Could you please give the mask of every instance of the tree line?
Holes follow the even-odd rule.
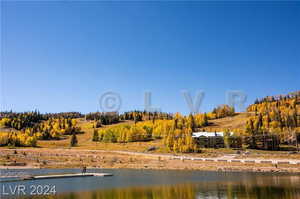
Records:
[[[251,135],[262,134],[277,134],[279,135],[288,132],[300,132],[300,92],[295,93],[284,96],[272,97],[267,97],[260,100],[256,100],[254,104],[250,105],[247,109],[248,112],[253,112],[254,116],[250,117],[247,122],[246,127],[246,133]]]
[[[123,120],[131,120],[136,122],[150,120],[154,120],[152,121],[159,120],[169,120],[173,118],[173,114],[162,112],[154,112],[142,111],[134,110],[136,111],[124,112],[124,113],[120,115],[120,119]]]
[[[96,121],[97,125],[96,129],[102,125],[108,125],[112,124],[117,123],[120,121],[120,117],[118,113],[116,112],[105,112],[107,113],[99,112],[92,112],[94,113],[89,113],[85,115],[86,120],[92,120]]]
[[[36,146],[38,140],[43,140],[60,139],[63,135],[67,135],[76,134],[81,132],[80,128],[75,125],[77,125],[76,118],[82,116],[76,112],[61,113],[49,114],[42,114],[37,111],[17,113],[11,111],[9,112],[2,112],[1,114],[0,127],[10,128],[10,132],[0,132],[0,146]]]
[[[179,152],[199,152],[200,149],[195,141],[192,137],[192,133],[200,128],[205,127],[209,125],[208,119],[214,119],[218,117],[224,117],[233,114],[231,109],[226,106],[221,106],[215,109],[215,112],[208,113],[190,114],[188,116],[184,116],[179,113],[173,115],[161,114],[156,114],[154,113],[150,114],[146,112],[136,112],[138,111],[124,113],[122,117],[127,120],[134,120],[135,124],[123,124],[99,130],[94,129],[92,140],[96,142],[99,141],[103,142],[122,143],[141,141],[146,141],[156,139],[162,139],[164,143],[170,151]]]

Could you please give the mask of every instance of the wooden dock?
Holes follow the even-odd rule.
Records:
[[[32,180],[49,179],[66,178],[84,177],[94,177],[92,176],[98,177],[102,177],[113,176],[113,174],[109,173],[76,173],[74,174],[60,174],[50,175],[34,176],[23,177],[22,180]]]

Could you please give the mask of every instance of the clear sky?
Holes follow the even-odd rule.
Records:
[[[44,2],[39,1],[27,2],[1,2],[1,65],[2,69],[1,80],[1,110],[25,111],[37,109],[43,112],[77,111],[88,112],[99,110],[99,97],[103,92],[112,91],[119,93],[122,99],[121,110],[144,109],[144,91],[152,91],[152,105],[160,107],[162,111],[187,113],[189,109],[181,93],[182,89],[189,90],[193,96],[197,90],[205,90],[205,97],[201,106],[201,111],[208,111],[217,105],[225,103],[225,93],[229,90],[241,90],[248,95],[247,103],[253,103],[254,98],[286,93],[300,89],[300,2],[285,3],[276,1],[270,2],[217,2],[213,3],[197,2],[88,2],[56,1]]]

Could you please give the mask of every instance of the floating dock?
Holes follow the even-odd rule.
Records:
[[[113,176],[113,174],[109,173],[76,173],[74,174],[60,174],[50,175],[34,176],[23,177],[22,180],[32,180],[49,179],[66,178],[84,177],[94,177],[92,176],[98,177],[102,177]]]

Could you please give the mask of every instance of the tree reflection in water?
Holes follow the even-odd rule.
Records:
[[[98,190],[86,192],[70,193],[47,197],[47,198],[70,199],[178,199],[190,199],[215,198],[222,199],[241,198],[258,199],[256,198],[269,199],[273,198],[280,199],[280,198],[289,199],[300,198],[299,178],[296,179],[296,183],[292,183],[293,179],[289,178],[278,181],[272,179],[259,181],[256,182],[244,180],[241,182],[217,182],[185,184],[172,185],[152,186],[133,187]]]

